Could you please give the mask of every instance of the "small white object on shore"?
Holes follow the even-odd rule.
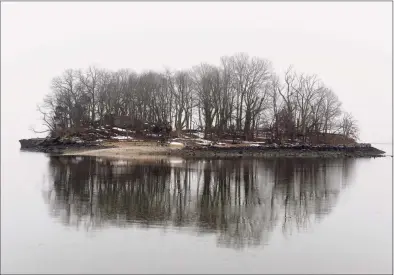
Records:
[[[171,145],[174,146],[184,146],[184,144],[180,142],[176,142],[172,141],[171,143],[170,141],[170,147]]]

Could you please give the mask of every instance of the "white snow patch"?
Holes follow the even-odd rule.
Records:
[[[254,141],[256,142],[250,141],[244,141],[241,143],[250,145],[254,144],[255,145],[261,145],[266,143],[264,142],[258,142]]]
[[[133,140],[133,138],[132,137],[122,136],[113,136],[112,139],[123,140]]]
[[[204,133],[202,132],[198,132],[194,133],[195,135],[202,139],[203,137],[204,139]]]
[[[125,132],[128,130],[116,127],[113,127],[114,130]]]
[[[261,144],[249,144],[250,147],[256,147],[261,146]]]
[[[210,145],[213,143],[211,141],[203,139],[198,139],[197,142],[198,144],[205,145]]]

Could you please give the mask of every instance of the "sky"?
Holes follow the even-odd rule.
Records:
[[[114,70],[129,68],[139,72],[150,69],[162,70],[166,67],[173,69],[186,69],[203,62],[219,65],[221,56],[243,52],[272,61],[275,72],[283,73],[290,64],[299,72],[318,75],[323,82],[337,94],[345,110],[353,114],[358,122],[361,142],[392,142],[392,2],[386,2],[275,2],[218,2],[214,3],[202,2],[115,2],[35,2],[1,2],[1,145],[17,143],[19,139],[36,136],[28,127],[40,128],[40,115],[36,110],[36,106],[50,90],[51,79],[69,68],[86,68],[91,65]]]

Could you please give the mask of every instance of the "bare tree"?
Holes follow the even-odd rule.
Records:
[[[98,95],[98,84],[100,76],[102,72],[97,68],[93,66],[90,66],[85,72],[81,71],[79,71],[79,80],[82,85],[84,92],[89,97],[90,101],[89,109],[90,113],[90,122],[93,123],[95,122],[96,116],[97,101]]]
[[[179,132],[185,128],[190,128],[191,123],[191,119],[193,104],[193,97],[191,83],[192,81],[188,71],[180,71],[176,72],[174,76],[170,75],[169,78],[169,88],[173,101],[174,122],[176,130]]]
[[[234,87],[234,81],[231,66],[231,60],[227,57],[221,57],[220,80],[220,87],[219,91],[215,96],[214,102],[218,111],[216,119],[216,124],[218,132],[218,135],[220,135],[227,130],[230,125],[233,113],[234,106],[236,93]]]
[[[284,88],[283,84],[281,84],[278,76],[274,75],[272,75],[271,84],[268,95],[269,97],[269,101],[268,101],[270,106],[268,109],[270,113],[271,121],[270,126],[272,134],[274,140],[279,141],[282,139],[281,134],[279,131],[279,113],[282,108],[283,108],[283,100],[282,100],[280,95],[282,92]]]
[[[296,84],[295,83],[297,76],[292,67],[291,65],[287,70],[285,74],[285,89],[279,89],[278,91],[281,96],[283,100],[286,111],[282,111],[282,113],[286,112],[286,116],[281,116],[287,118],[287,121],[283,121],[284,127],[284,134],[287,136],[285,137],[294,139],[296,134],[295,121],[296,114],[295,93],[296,92],[294,88]]]
[[[358,127],[357,122],[354,118],[351,113],[349,113],[345,112],[340,120],[339,124],[339,128],[341,132],[341,134],[348,138],[358,139],[359,130]]]
[[[267,87],[266,86],[271,74],[271,65],[269,61],[256,57],[250,58],[246,53],[239,53],[230,58],[230,61],[232,65],[233,83],[236,93],[236,126],[237,130],[241,130],[242,127],[246,139],[250,138],[252,134],[252,130],[258,116],[261,113],[264,101],[266,98]]]
[[[298,77],[298,85],[292,87],[295,91],[295,96],[297,108],[296,107],[297,113],[297,121],[296,125],[298,133],[301,134],[305,142],[307,127],[308,129],[308,120],[311,116],[313,112],[313,107],[312,105],[315,98],[319,96],[319,92],[322,90],[322,86],[319,80],[316,75],[308,76],[302,75]]]
[[[342,105],[337,96],[338,95],[335,95],[333,91],[329,89],[324,89],[323,102],[323,108],[322,112],[323,118],[323,127],[322,131],[325,135],[326,134],[332,130],[335,125],[335,122],[342,112],[341,109]]]
[[[205,139],[211,131],[213,126],[215,116],[217,115],[218,110],[214,107],[218,104],[214,104],[213,100],[220,89],[219,70],[213,66],[206,64],[202,64],[193,68],[193,87],[196,97],[198,101],[198,105],[201,111],[204,120],[205,132]],[[201,114],[200,119],[201,121]]]

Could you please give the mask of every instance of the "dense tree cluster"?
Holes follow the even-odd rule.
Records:
[[[219,66],[201,64],[188,70],[158,72],[150,71],[138,74],[132,71],[124,69],[114,72],[94,67],[83,70],[68,69],[60,76],[54,78],[51,87],[51,93],[47,95],[39,109],[43,116],[44,122],[52,134],[71,129],[77,131],[85,127],[105,125],[109,117],[127,117],[136,122],[128,125],[131,129],[138,124],[159,124],[166,123],[179,132],[186,129],[200,129],[207,136],[212,133],[219,137],[229,133],[237,133],[247,140],[253,140],[260,131],[269,132],[273,140],[318,137],[328,133],[337,133],[353,138],[357,138],[357,126],[352,116],[342,110],[341,103],[335,93],[330,89],[315,75],[308,75],[296,72],[291,66],[283,76],[275,75],[270,61],[256,57],[250,57],[243,52],[232,56],[221,57]]]

